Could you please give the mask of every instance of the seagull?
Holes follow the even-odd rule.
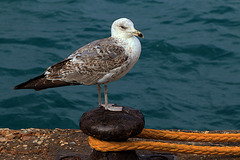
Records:
[[[112,23],[111,30],[111,37],[106,38],[94,41],[80,48],[74,52],[68,57],[61,61],[47,68],[41,75],[29,80],[14,87],[14,89],[34,89],[37,91],[49,88],[51,88],[72,85],[97,85],[98,95],[98,99],[99,107],[103,107],[107,110],[112,111],[122,111],[122,107],[118,107],[108,103],[107,86],[109,82],[115,81],[121,78],[126,75],[139,59],[141,52],[141,44],[139,40],[136,36],[144,38],[144,35],[139,31],[134,28],[134,23],[129,19],[125,18],[121,18],[116,20]],[[104,86],[104,94],[105,104],[102,104],[101,97],[101,87],[102,83]]]

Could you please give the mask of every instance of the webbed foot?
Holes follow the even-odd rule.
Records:
[[[100,106],[105,108],[105,110],[114,111],[122,111],[123,109],[123,107],[116,106],[116,104],[110,104],[104,105],[106,104],[100,104],[102,105]]]

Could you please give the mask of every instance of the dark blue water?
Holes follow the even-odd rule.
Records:
[[[222,0],[211,1],[199,0],[193,1],[185,0],[181,1],[175,0],[168,1],[158,0],[145,1],[117,0],[82,1],[68,0],[0,0],[0,115],[0,128],[5,127],[15,129],[32,127],[43,128],[78,128],[79,119],[83,113],[97,106],[97,86],[74,86],[49,89],[37,92],[33,90],[12,90],[14,86],[40,74],[48,67],[60,61],[85,44],[94,40],[110,36],[111,23],[116,19],[122,17],[128,17],[135,23],[135,27],[144,33],[145,38],[141,39],[142,47],[142,53],[138,62],[130,72],[122,79],[109,84],[109,102],[132,107],[142,111],[145,117],[147,128],[168,129],[215,130],[240,129],[240,1]]]

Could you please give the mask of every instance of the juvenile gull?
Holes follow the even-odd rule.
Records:
[[[68,57],[62,61],[54,65],[47,68],[41,75],[21,84],[17,85],[14,89],[34,89],[38,91],[44,89],[63,86],[72,85],[97,85],[99,106],[103,106],[106,110],[115,111],[120,111],[123,109],[120,107],[115,107],[111,104],[108,104],[107,87],[108,83],[119,79],[123,77],[134,65],[138,61],[141,51],[141,45],[139,40],[134,36],[144,37],[142,33],[134,28],[134,25],[132,21],[126,18],[120,18],[113,22],[111,29],[111,37],[94,41],[84,46],[77,50]],[[101,84],[104,84],[104,91],[105,105],[102,105],[101,100]]]

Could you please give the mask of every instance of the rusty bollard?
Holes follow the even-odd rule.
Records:
[[[129,138],[134,136],[140,133],[144,127],[145,123],[143,114],[138,110],[128,107],[123,107],[123,111],[110,111],[106,110],[102,107],[96,108],[85,113],[81,117],[79,125],[81,130],[86,134],[102,140],[111,141],[125,141]],[[112,160],[137,160],[139,159],[135,151],[130,151],[108,152],[102,152],[94,150],[90,156],[90,160],[107,160],[105,159]]]

